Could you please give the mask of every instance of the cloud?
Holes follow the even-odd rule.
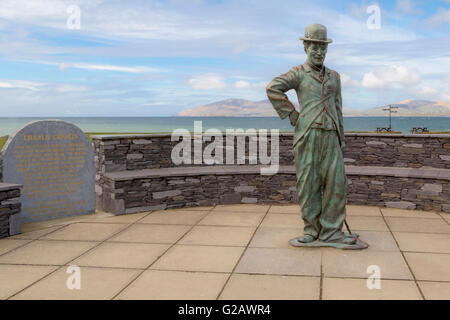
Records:
[[[45,85],[44,83],[28,81],[18,80],[0,80],[0,89],[24,89],[34,91],[38,91],[41,87]]]
[[[144,73],[159,72],[163,72],[164,70],[158,68],[154,68],[145,66],[135,66],[129,67],[113,65],[87,64],[89,63],[66,63],[64,62],[59,64],[50,62],[42,62],[42,61],[38,63],[53,65],[58,65],[59,70],[63,71],[67,70],[71,68],[80,69],[90,70],[109,71],[131,73]]]
[[[392,84],[399,84],[403,86],[410,86],[417,85],[421,80],[419,73],[414,70],[411,70],[406,67],[402,66],[396,66],[394,65],[387,68],[378,69],[364,74],[362,81],[362,86],[366,88],[375,89],[381,89],[389,87]]]
[[[194,89],[201,90],[205,90],[222,89],[227,87],[227,85],[224,81],[223,78],[217,75],[213,74],[203,74],[190,79],[189,78],[188,85]]]
[[[448,23],[450,23],[450,9],[439,8],[439,9],[436,13],[436,14],[426,20],[427,23],[431,25],[438,25]]]
[[[417,8],[417,4],[414,1],[410,0],[397,0],[396,3],[396,7],[399,11],[410,14],[419,14],[423,11]]]
[[[360,85],[358,81],[353,79],[348,75],[345,73],[340,73],[341,83],[342,86],[345,87],[359,87],[359,85]]]
[[[252,87],[250,86],[252,85],[248,82],[246,81],[240,80],[235,82],[234,87],[238,89],[244,89]]]

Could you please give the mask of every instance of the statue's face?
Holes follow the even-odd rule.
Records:
[[[328,44],[327,43],[309,42],[310,43],[305,43],[305,44],[304,48],[308,58],[308,61],[312,64],[318,67],[322,66],[326,56]]]

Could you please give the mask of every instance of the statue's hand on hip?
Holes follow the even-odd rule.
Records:
[[[295,110],[293,110],[289,115],[290,122],[292,126],[295,126],[297,122],[299,116],[299,112]]]

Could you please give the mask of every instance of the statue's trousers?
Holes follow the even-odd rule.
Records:
[[[298,202],[300,206],[304,223],[304,235],[310,235],[324,241],[331,241],[339,239],[344,236],[342,229],[346,214],[345,210],[347,190],[347,182],[344,169],[343,153],[340,147],[338,136],[336,131],[332,130],[326,130],[319,128],[311,128],[294,147],[297,182]]]

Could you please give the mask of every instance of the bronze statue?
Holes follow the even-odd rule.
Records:
[[[326,27],[320,24],[313,24],[306,27],[305,36],[300,38],[303,42],[307,60],[303,65],[295,66],[288,72],[273,79],[267,87],[267,96],[281,119],[289,117],[291,124],[296,128],[293,142],[297,180],[298,203],[301,209],[304,223],[304,235],[290,240],[290,244],[296,246],[329,246],[348,249],[357,249],[368,248],[367,244],[363,242],[354,234],[347,234],[342,231],[346,215],[347,180],[344,170],[343,151],[345,146],[342,110],[341,85],[339,73],[324,66],[328,45],[332,40],[327,38],[327,32]],[[298,112],[285,94],[290,88],[296,91],[301,110]]]

